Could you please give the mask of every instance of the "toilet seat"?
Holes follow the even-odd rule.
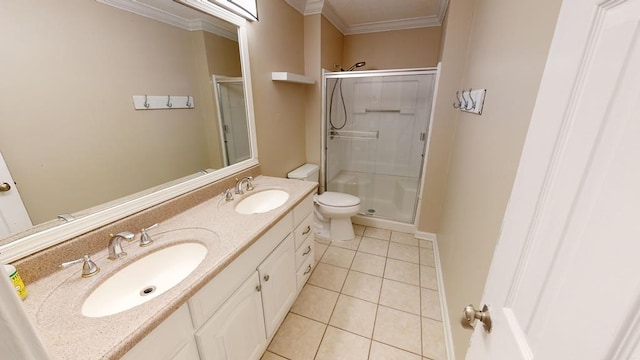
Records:
[[[357,197],[349,194],[333,192],[324,192],[324,193],[315,197],[316,202],[322,205],[333,207],[351,207],[356,206],[360,204],[360,199]]]

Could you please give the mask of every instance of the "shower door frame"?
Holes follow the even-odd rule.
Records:
[[[320,193],[326,191],[327,187],[327,152],[328,148],[327,137],[327,97],[326,95],[328,79],[352,78],[369,78],[379,76],[427,75],[435,75],[433,95],[430,113],[428,118],[427,133],[423,150],[423,154],[422,163],[418,179],[418,195],[414,210],[414,220],[412,224],[386,219],[369,216],[356,215],[353,219],[354,223],[367,226],[374,226],[391,230],[412,233],[416,232],[419,219],[424,187],[424,177],[426,173],[426,169],[431,138],[433,119],[438,87],[441,64],[439,63],[437,67],[379,70],[367,70],[347,72],[330,72],[324,69],[322,71],[322,85],[321,89],[322,93],[321,131],[322,137],[321,141],[322,147],[321,156],[320,177],[322,180],[319,186]]]

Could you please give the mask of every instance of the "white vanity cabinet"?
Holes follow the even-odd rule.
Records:
[[[139,360],[143,359],[166,360],[196,360],[200,359],[199,355],[193,335],[193,330],[188,307],[184,304],[150,333],[141,341],[121,358],[123,360]]]
[[[309,195],[306,199],[296,206],[293,211],[294,225],[295,226],[293,234],[295,239],[296,255],[296,274],[297,292],[299,293],[309,277],[313,268],[315,259],[314,255],[315,247],[313,228],[313,195]]]
[[[130,351],[125,355],[124,359],[209,360],[258,360],[285,317],[310,274],[314,262],[313,249],[312,212],[313,208],[312,195],[309,195],[236,258],[173,314]]]
[[[289,235],[282,242],[260,265],[258,271],[260,278],[264,316],[267,337],[271,338],[283,320],[295,300],[297,293],[295,258],[294,248],[295,250],[293,235]]]
[[[196,332],[195,336],[202,360],[234,360],[257,359],[263,354],[266,338],[264,328],[263,304],[260,292],[260,279],[255,271],[209,320]]]

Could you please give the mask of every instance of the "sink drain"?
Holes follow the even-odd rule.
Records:
[[[148,286],[141,290],[139,294],[142,296],[147,296],[155,292],[156,288],[155,286]]]

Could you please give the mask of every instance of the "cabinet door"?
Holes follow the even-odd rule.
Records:
[[[198,348],[202,360],[246,360],[259,359],[266,346],[266,340],[259,279],[255,271],[240,287],[202,327],[195,335]]]
[[[280,244],[260,265],[258,269],[262,286],[262,297],[264,313],[264,318],[267,335],[267,339],[271,337],[286,315],[289,309],[295,300],[296,294],[296,278],[295,255],[294,240],[292,235],[288,235]]]
[[[199,359],[197,352],[189,351],[189,347],[193,342],[193,331],[189,311],[187,306],[183,305],[159,325],[120,359],[125,360],[138,360],[142,359],[167,360],[195,360]]]

